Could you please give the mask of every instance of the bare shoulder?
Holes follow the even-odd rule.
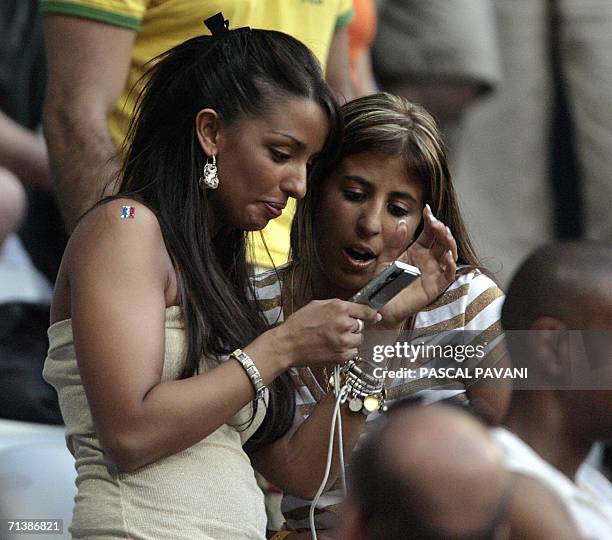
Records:
[[[165,249],[159,223],[156,216],[147,206],[134,200],[121,198],[113,200],[98,206],[83,217],[74,231],[69,241],[70,261],[80,260],[101,252],[127,250],[131,253],[143,253],[141,251]]]
[[[99,233],[126,231],[137,229],[141,232],[145,232],[149,229],[157,229],[159,232],[159,224],[154,212],[145,205],[132,199],[124,198],[119,198],[99,205],[86,214],[81,220],[73,233],[73,237],[80,235],[87,234],[97,230]]]
[[[116,199],[98,206],[83,217],[70,238],[62,264],[62,273],[59,277],[65,284],[63,299],[56,294],[53,304],[62,305],[71,304],[76,290],[85,288],[90,291],[100,287],[110,290],[116,291],[144,283],[148,285],[151,291],[158,291],[164,296],[172,267],[157,217],[147,206],[130,199]],[[57,317],[67,318],[70,314],[64,309]]]

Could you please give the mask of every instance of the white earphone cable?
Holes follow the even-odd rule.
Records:
[[[315,496],[310,506],[309,519],[312,536],[313,540],[317,540],[316,526],[314,516],[317,505],[328,481],[331,468],[333,453],[333,444],[336,425],[338,425],[339,433],[339,458],[341,470],[340,474],[342,479],[343,489],[346,494],[346,484],[344,466],[344,456],[342,444],[342,427],[340,405],[345,402],[350,388],[345,384],[341,389],[337,383],[334,389],[336,399],[331,421],[327,460],[323,479]],[[335,365],[334,372],[334,381],[340,381],[340,367]]]

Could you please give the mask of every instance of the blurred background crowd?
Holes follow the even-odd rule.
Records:
[[[444,128],[452,156],[454,176],[468,222],[482,257],[503,285],[524,256],[536,246],[553,238],[610,239],[612,228],[608,207],[612,188],[608,178],[612,124],[609,47],[612,6],[607,1],[522,1],[464,0],[419,2],[410,0],[356,0],[348,17],[337,8],[334,34],[315,40],[330,83],[345,100],[379,89],[392,92],[425,106]],[[51,138],[51,155],[59,201],[69,229],[74,221],[70,207],[91,203],[85,195],[64,194],[76,168],[85,168],[84,176],[107,174],[87,153],[102,163],[110,159],[126,122],[114,108],[116,98],[127,99],[124,92],[135,79],[133,69],[153,56],[140,32],[150,24],[144,12],[142,24],[118,9],[114,17],[104,14],[105,2],[46,2],[6,0],[1,7],[3,53],[0,68],[0,191],[0,227],[2,282],[0,298],[47,300],[67,237],[53,194],[52,174],[41,126],[47,73],[41,11],[47,12],[52,76],[48,99],[47,130]],[[67,135],[84,139],[78,148],[61,148]],[[109,114],[109,133],[97,134],[98,125]],[[283,248],[271,247],[274,262],[283,262]],[[177,36],[156,37],[162,49]],[[101,64],[87,65],[98,47]],[[192,15],[193,33],[201,26],[200,17]],[[183,30],[177,22],[164,30],[177,33]],[[265,268],[272,265],[263,255],[256,261]],[[80,132],[89,126],[95,130],[88,135]],[[343,72],[348,61],[350,77]],[[73,164],[62,163],[71,156]]]

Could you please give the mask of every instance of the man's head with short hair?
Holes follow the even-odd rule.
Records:
[[[516,413],[517,407],[529,408],[524,402],[538,400],[554,412],[563,415],[565,428],[572,431],[576,437],[597,440],[609,438],[612,433],[612,316],[612,244],[592,241],[554,243],[541,247],[526,259],[511,281],[502,311],[502,322],[513,364],[517,367],[528,367],[533,389],[548,390],[548,393],[532,391],[517,393],[513,396],[513,408]]]
[[[564,323],[568,329],[588,329],[601,328],[612,329],[612,244],[608,242],[582,241],[552,243],[537,249],[522,264],[513,277],[508,290],[502,313],[502,324],[506,330],[529,330],[538,319],[545,317],[555,318]]]
[[[346,540],[491,540],[514,538],[525,540],[575,540],[579,537],[572,519],[558,497],[536,479],[504,470],[502,454],[488,433],[486,426],[463,408],[446,403],[423,406],[404,400],[383,418],[355,455],[352,465],[348,499],[344,506],[340,539]]]
[[[438,404],[425,407],[418,405],[400,408],[390,414],[384,423],[368,439],[356,454],[351,469],[351,495],[347,510],[346,528],[359,528],[359,536],[353,536],[345,529],[346,538],[397,540],[409,537],[415,539],[483,539],[495,538],[495,529],[502,520],[509,490],[509,475],[503,470],[501,453],[491,439],[485,426],[466,412],[448,405]]]

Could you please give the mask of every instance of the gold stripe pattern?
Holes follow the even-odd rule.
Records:
[[[446,291],[436,300],[428,306],[420,310],[424,312],[432,311],[439,308],[454,302],[463,296],[467,296],[469,289],[469,282],[463,285],[454,289]]]
[[[467,324],[494,301],[503,296],[503,292],[496,286],[491,286],[474,299],[466,308],[465,313],[465,324]]]

